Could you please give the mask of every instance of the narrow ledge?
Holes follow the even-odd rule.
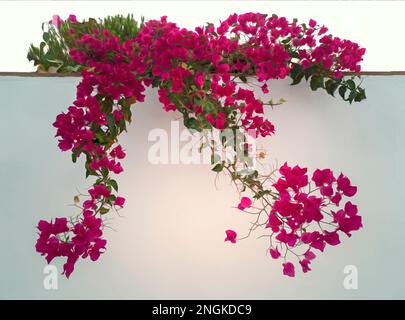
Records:
[[[79,77],[82,75],[79,73],[57,73],[37,72],[0,72],[0,77]],[[359,75],[364,76],[405,76],[405,71],[364,71],[359,73]],[[345,73],[345,75],[350,75],[353,73]]]

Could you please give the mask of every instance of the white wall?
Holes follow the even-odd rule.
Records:
[[[0,54],[0,71],[30,71],[34,69],[26,60],[27,48],[31,42],[39,43],[41,35],[41,22],[50,20],[53,14],[58,14],[65,18],[71,13],[76,14],[79,19],[90,17],[102,17],[107,15],[133,13],[138,17],[143,15],[149,18],[158,18],[163,15],[167,15],[169,19],[183,26],[190,28],[203,24],[208,21],[215,22],[225,18],[230,14],[236,12],[240,13],[252,11],[268,13],[277,13],[291,19],[296,17],[304,21],[314,17],[318,22],[328,26],[333,34],[355,41],[367,48],[363,69],[367,71],[386,70],[405,70],[405,60],[403,56],[405,49],[403,19],[405,12],[405,2],[399,1],[0,1],[0,24],[2,47]]]
[[[0,220],[2,224],[0,235],[0,298],[155,298],[174,299],[223,298],[246,299],[405,298],[404,200],[405,126],[404,99],[405,77],[365,77],[368,99],[358,104],[349,105],[322,92],[311,92],[306,83],[291,88],[287,81],[271,82],[270,87],[275,99],[285,96],[287,103],[267,113],[277,128],[277,134],[258,145],[269,151],[270,161],[297,163],[310,169],[329,167],[338,172],[342,170],[358,187],[359,192],[354,199],[364,220],[364,228],[348,239],[342,235],[343,244],[329,248],[312,263],[313,271],[307,274],[298,273],[293,280],[282,275],[280,264],[266,255],[267,239],[258,240],[253,236],[234,245],[224,242],[224,229],[231,228],[244,235],[252,218],[231,207],[236,205],[238,196],[225,177],[220,177],[215,188],[215,176],[208,165],[152,165],[148,160],[148,150],[152,143],[147,140],[150,130],[156,128],[170,129],[170,120],[180,118],[177,113],[165,113],[161,108],[155,90],[148,90],[146,102],[134,106],[133,122],[128,133],[120,139],[128,154],[123,163],[126,172],[117,177],[121,194],[127,198],[126,206],[121,212],[122,218],[111,214],[113,230],[106,230],[105,236],[108,240],[108,250],[96,263],[80,261],[70,280],[60,278],[58,291],[46,291],[43,286],[45,260],[34,251],[36,232],[34,227],[39,219],[47,219],[74,214],[78,211],[70,206],[77,187],[83,191],[91,182],[85,180],[82,163],[72,164],[70,154],[59,152],[52,123],[57,114],[66,109],[74,98],[78,78],[30,78],[0,77],[0,95],[3,103],[0,110],[2,146],[0,153]],[[345,290],[343,286],[345,265],[357,265],[359,278],[359,290]]]

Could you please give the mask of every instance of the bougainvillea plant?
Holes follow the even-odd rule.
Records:
[[[275,134],[275,126],[265,117],[265,109],[275,106],[269,96],[268,80],[291,77],[293,86],[305,78],[309,83],[312,90],[322,89],[332,96],[337,92],[346,102],[358,102],[366,98],[364,89],[359,86],[360,63],[365,52],[358,44],[330,35],[327,28],[313,20],[299,24],[297,20],[289,21],[283,17],[258,13],[233,14],[216,26],[210,23],[192,30],[181,28],[164,17],[139,24],[131,17],[114,17],[98,21],[91,19],[80,23],[73,14],[66,21],[54,15],[39,47],[31,46],[28,58],[44,70],[54,67],[53,72],[80,71],[82,78],[77,87],[76,99],[66,112],[58,115],[54,124],[59,148],[65,152],[70,152],[74,163],[80,157],[84,157],[86,177],[93,177],[94,181],[84,202],[76,196],[75,203],[81,209],[79,214],[69,218],[57,218],[49,222],[42,220],[38,223],[39,236],[35,249],[50,262],[56,257],[65,257],[64,274],[69,278],[79,258],[96,261],[106,248],[103,230],[105,215],[124,206],[126,200],[118,192],[118,184],[115,177],[123,172],[121,161],[126,155],[117,137],[126,130],[131,120],[131,105],[143,101],[145,88],[149,86],[158,88],[159,99],[166,112],[175,111],[181,113],[186,128],[197,131],[208,130],[252,131],[254,137],[266,137]],[[268,174],[255,170],[242,170],[248,165],[236,157],[231,161],[220,161],[213,157],[213,172],[228,174],[239,190],[241,197],[236,209],[256,216],[247,236],[260,227],[269,239],[268,253],[272,258],[282,260],[283,273],[291,277],[295,275],[295,267],[299,265],[304,273],[308,271],[317,251],[324,251],[325,247],[339,245],[342,234],[349,236],[363,226],[356,205],[349,200],[358,190],[343,173],[336,174],[329,169],[316,169],[311,175],[306,168],[285,164]],[[241,239],[234,230],[225,230],[226,240],[233,243]],[[252,78],[266,98],[259,98],[251,82]],[[250,144],[242,143],[244,153]]]

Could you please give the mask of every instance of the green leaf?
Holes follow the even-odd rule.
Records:
[[[216,153],[213,153],[211,156],[211,164],[215,164],[219,163],[220,160],[221,162],[221,156]]]
[[[296,85],[300,83],[304,76],[304,73],[299,73],[301,74],[296,74],[298,75],[294,78],[293,79],[293,83],[292,81],[291,85]]]
[[[325,88],[328,94],[329,94],[333,96],[339,85],[340,84],[336,81],[332,79],[330,79],[325,82]]]
[[[245,75],[240,75],[239,78],[243,83],[247,83],[247,79]]]
[[[308,78],[310,77],[314,74],[315,70],[315,67],[317,66],[314,65],[310,67],[304,71],[304,75],[306,80],[310,79]]]
[[[107,118],[108,127],[111,133],[111,135],[115,137],[117,133],[117,130],[114,116],[113,114],[109,114],[108,113]]]
[[[86,178],[88,178],[90,176],[100,176],[97,173],[97,172],[90,168],[86,165],[85,168],[86,166]]]
[[[121,111],[123,115],[125,121],[129,122],[130,123],[132,119],[132,113],[130,109],[130,105],[125,99],[121,99],[119,103],[120,104],[122,108]]]
[[[221,164],[217,164],[212,168],[212,172],[213,171],[218,173],[222,171],[224,167],[222,163]]]
[[[124,119],[123,118],[119,121],[118,126],[120,130],[120,132],[126,131],[126,123]]]
[[[342,85],[343,86],[340,86],[339,90],[339,94],[342,98],[343,99],[345,100],[345,94],[347,90],[347,87]]]
[[[65,72],[77,72],[83,67],[80,65],[77,65],[73,66],[66,66],[65,70],[67,71]]]
[[[365,90],[362,88],[358,87],[358,91],[354,99],[355,102],[359,102],[365,99],[366,99],[366,97]]]
[[[359,87],[358,89],[360,98],[360,100],[366,99],[365,89]]]
[[[108,169],[103,167],[102,169],[101,167],[101,172],[104,178],[108,176],[109,172],[109,170]]]
[[[106,145],[108,142],[108,138],[105,133],[101,128],[98,128],[98,130],[92,130],[94,133],[95,138],[96,138],[95,142],[100,144],[102,145]]]
[[[291,37],[288,37],[280,42],[284,43],[282,44],[286,44],[290,42],[291,41]]]
[[[355,90],[356,86],[354,81],[352,80],[347,80],[346,83],[349,88],[349,89],[354,90]]]
[[[313,91],[314,91],[318,89],[323,87],[324,85],[324,79],[320,76],[313,76],[311,77],[310,86]]]
[[[118,186],[117,182],[113,179],[110,179],[109,182],[113,189],[117,192],[118,192]]]
[[[296,52],[294,51],[289,53],[291,58],[294,58],[299,59],[299,54]]]
[[[292,85],[295,85],[299,83],[302,79],[304,76],[304,72],[302,66],[297,64],[293,64],[295,65],[291,68],[289,75],[293,80],[294,81],[290,84]]]
[[[43,40],[48,43],[50,38],[49,32],[44,32],[43,35]]]
[[[105,114],[110,114],[112,112],[113,108],[113,102],[111,98],[106,97],[106,98],[101,101],[100,102],[101,108],[100,106],[101,112],[103,112]]]
[[[199,132],[201,131],[201,129],[199,121],[195,118],[190,118],[186,119],[185,117],[184,122],[184,124],[186,128],[195,130]]]
[[[104,207],[102,207],[99,209],[99,213],[102,215],[105,214],[109,212],[109,209]]]
[[[348,100],[350,104],[352,103],[356,96],[356,91],[351,91],[347,100]]]

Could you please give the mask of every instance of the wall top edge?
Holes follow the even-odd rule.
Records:
[[[0,72],[0,77],[79,77],[82,75],[79,73],[56,73],[36,72]],[[401,75],[399,76],[405,75],[405,71],[364,71],[359,73],[362,76],[396,76]],[[351,75],[351,73],[345,73],[345,75]]]

